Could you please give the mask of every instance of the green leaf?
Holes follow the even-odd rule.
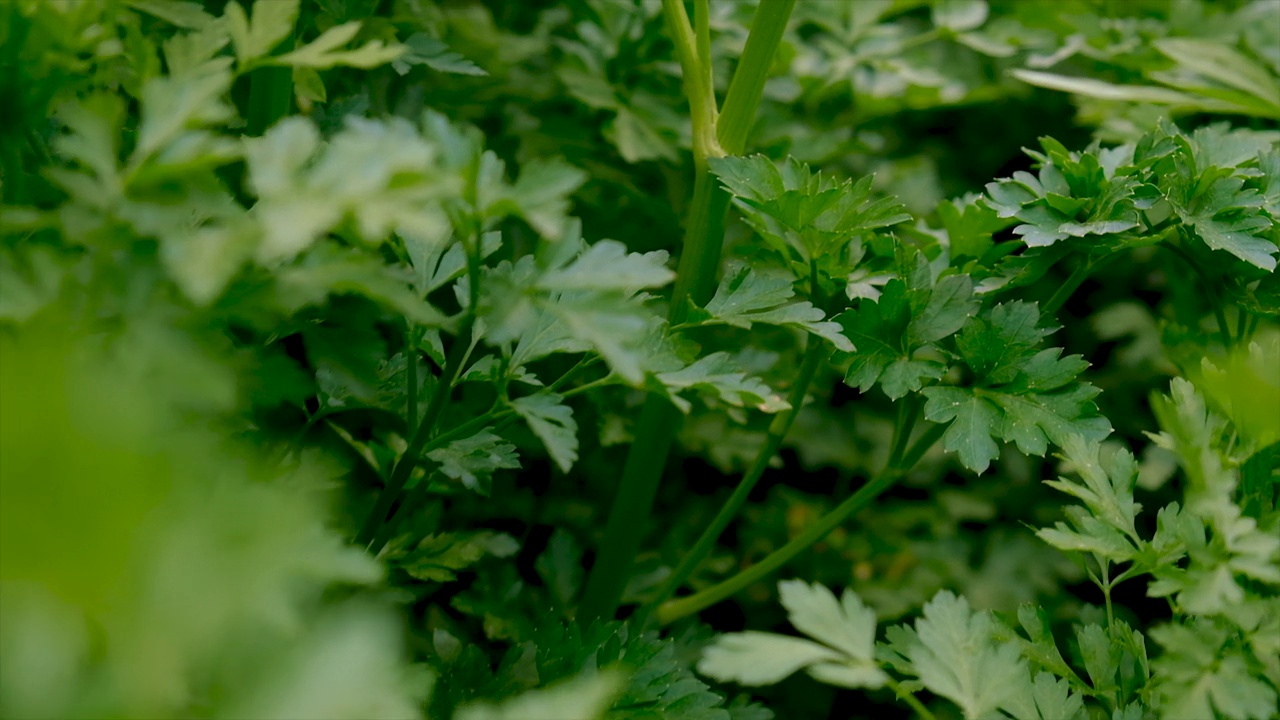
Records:
[[[293,32],[299,10],[299,0],[274,0],[267,2],[253,2],[251,22],[239,3],[234,1],[227,4],[224,13],[229,33],[233,41],[238,62],[242,67],[268,54],[287,36]]]
[[[429,458],[440,465],[440,471],[448,477],[458,481],[466,488],[487,495],[489,475],[500,469],[516,469],[520,467],[514,446],[487,430],[483,430],[470,437],[454,441],[427,454]]]
[[[628,253],[624,244],[610,240],[601,240],[587,247],[585,251],[565,267],[552,270],[538,280],[538,287],[550,291],[597,290],[609,290],[631,295],[641,289],[663,286],[672,281],[676,275],[666,266],[668,255],[664,250],[647,253]]]
[[[842,655],[833,649],[809,640],[755,631],[723,634],[705,651],[697,667],[699,672],[723,682],[730,681],[745,685],[754,686],[775,684],[804,668],[818,663],[839,661]]]
[[[181,28],[188,29],[196,29],[205,27],[215,19],[203,10],[200,3],[184,0],[128,0],[127,5],[132,8],[152,15]]]
[[[1136,516],[1142,507],[1134,502],[1133,489],[1138,473],[1136,461],[1130,452],[1123,448],[1103,456],[1099,444],[1087,443],[1082,437],[1070,437],[1063,443],[1064,457],[1070,469],[1081,476],[1082,484],[1063,478],[1045,481],[1047,485],[1082,500],[1093,516],[1137,543],[1140,539],[1136,530]]]
[[[1247,93],[1275,107],[1277,115],[1280,116],[1280,78],[1262,66],[1224,43],[1194,38],[1182,38],[1167,37],[1157,39],[1152,43],[1155,48],[1184,68],[1226,85]]]
[[[1017,615],[1020,624],[1029,638],[1024,642],[1022,652],[1031,662],[1057,676],[1071,680],[1078,687],[1084,687],[1083,683],[1063,658],[1054,638],[1049,617],[1044,609],[1030,604],[1024,604],[1018,608]]]
[[[779,596],[793,625],[815,641],[751,631],[721,635],[708,647],[698,665],[699,672],[723,681],[727,680],[746,685],[764,685],[776,683],[804,668],[819,682],[850,688],[877,688],[888,682],[888,676],[877,667],[874,655],[876,619],[873,611],[865,606],[853,591],[846,590],[839,601],[825,586],[794,580],[779,583]]]
[[[1116,84],[1089,78],[1075,77],[1030,70],[1013,69],[1011,74],[1018,79],[1032,85],[1103,100],[1147,103],[1222,110],[1224,104],[1205,101],[1191,94],[1154,86]]]
[[[544,392],[511,401],[511,408],[528,423],[530,428],[544,444],[549,454],[562,472],[568,472],[577,459],[578,444],[576,423],[571,409],[563,403],[562,397],[554,393]]]
[[[989,11],[987,3],[983,0],[941,0],[932,7],[932,18],[935,25],[956,32],[963,32],[976,29],[986,21]]]
[[[839,181],[810,170],[809,166],[790,158],[781,169],[762,156],[711,158],[709,166],[734,198],[734,204],[743,212],[745,220],[776,251],[789,261],[791,252],[795,252],[802,260],[826,263],[840,256],[850,244],[869,231],[897,224],[911,219],[893,198],[876,198],[872,188],[872,176],[866,176],[857,182]]]
[[[999,454],[995,439],[1012,442],[1024,453],[1043,456],[1051,443],[1062,447],[1074,435],[1089,441],[1100,441],[1111,432],[1110,422],[1098,415],[1092,400],[1099,390],[1075,379],[1087,365],[1079,356],[1061,357],[1058,349],[1035,350],[1050,329],[1039,327],[1039,314],[1035,305],[1019,302],[999,305],[983,315],[972,319],[956,339],[961,356],[978,380],[973,387],[940,386],[925,388],[925,418],[933,422],[950,423],[943,438],[945,449],[958,453],[963,464],[981,474]]]
[[[977,720],[1009,705],[1025,694],[1025,687],[1029,682],[1028,670],[1014,643],[996,641],[994,621],[988,613],[971,611],[967,601],[944,591],[924,606],[923,617],[915,622],[916,642],[909,650],[908,657],[926,688],[956,703],[962,710],[967,720]]]
[[[531,720],[535,718],[551,718],[567,720],[599,720],[625,686],[625,676],[615,671],[587,674],[543,688],[532,690],[498,704],[487,702],[471,703],[460,708],[454,717],[458,720]]]
[[[650,335],[651,328],[661,321],[638,301],[613,294],[587,293],[565,293],[548,305],[548,310],[564,323],[568,335],[591,345],[604,359],[611,369],[628,382],[637,385],[643,381],[645,349],[643,340]]]
[[[678,395],[682,390],[695,389],[708,391],[727,404],[737,407],[749,405],[766,412],[777,412],[788,409],[789,405],[760,380],[749,376],[733,360],[729,353],[721,351],[699,358],[691,364],[678,370],[656,373],[655,378],[668,391],[673,402],[684,412],[688,413],[692,405]]]
[[[1207,358],[1202,359],[1200,372],[1193,376],[1193,381],[1199,390],[1227,416],[1249,451],[1254,451],[1280,441],[1280,413],[1274,412],[1280,405],[1280,378],[1274,371],[1280,364],[1280,333],[1273,332],[1234,350],[1223,360],[1216,363]]]
[[[340,65],[368,69],[394,61],[404,53],[405,48],[399,45],[387,46],[380,40],[372,40],[355,49],[339,50],[356,37],[361,27],[360,22],[348,22],[328,29],[309,44],[282,55],[271,57],[266,61],[272,64],[323,69]]]
[[[484,76],[489,74],[469,59],[456,52],[451,51],[445,43],[438,39],[422,33],[415,33],[405,40],[403,53],[394,59],[391,64],[398,74],[405,75],[416,65],[423,65],[439,72],[471,76]]]
[[[391,552],[384,553],[391,564],[402,569],[412,577],[421,581],[442,583],[451,582],[457,579],[457,573],[474,565],[486,556],[507,558],[519,551],[519,545],[510,535],[488,531],[436,534],[426,536],[411,550],[402,554]]]
[[[853,354],[845,381],[865,392],[878,383],[887,396],[894,400],[921,389],[927,381],[941,378],[946,368],[936,343],[954,335],[977,310],[978,304],[973,295],[972,280],[966,275],[950,275],[935,281],[924,255],[902,253],[897,261],[897,276],[887,283],[877,300],[862,299],[857,309],[840,316],[845,333],[859,349]]]
[[[838,602],[830,590],[820,584],[808,584],[798,580],[779,582],[779,598],[793,626],[798,630],[839,650],[851,658],[869,663],[873,661],[876,623],[875,612],[865,606],[854,592],[846,591]]]
[[[853,346],[841,332],[839,324],[825,320],[825,314],[807,301],[789,302],[794,295],[793,281],[787,277],[762,273],[748,265],[742,264],[727,271],[716,292],[705,308],[696,308],[689,314],[689,322],[705,325],[721,323],[749,330],[754,323],[793,327],[821,338],[832,344],[837,350],[852,351]]]
[[[1036,674],[1033,685],[1019,684],[1020,695],[1005,704],[1002,708],[1017,720],[1084,720],[1088,718],[1082,697],[1070,691],[1070,686],[1066,681],[1056,679],[1048,673],[1042,672]]]
[[[406,121],[397,119],[385,123],[353,118],[327,143],[321,143],[316,126],[302,117],[290,117],[276,124],[261,137],[244,139],[251,188],[260,197],[252,212],[262,224],[264,241],[258,249],[258,262],[268,264],[292,257],[348,217],[359,236],[371,243],[381,243],[392,231],[424,243],[429,239],[447,236],[449,224],[437,201],[456,186],[456,179],[441,173],[436,165],[440,152]]]
[[[1239,645],[1230,640],[1226,630],[1210,619],[1198,619],[1185,624],[1165,624],[1152,629],[1151,636],[1166,651],[1152,662],[1163,714],[1174,717],[1224,717],[1233,720],[1264,720],[1274,716],[1277,700],[1276,691],[1250,670],[1248,661]]]
[[[181,138],[192,139],[191,130],[225,123],[234,117],[234,110],[224,101],[232,82],[231,73],[222,65],[214,62],[179,78],[164,77],[151,79],[142,86],[140,102],[140,120],[136,144],[130,163],[136,168],[163,149],[174,144]]]
[[[272,298],[282,311],[291,314],[305,307],[319,305],[332,295],[353,294],[367,297],[426,327],[451,327],[453,323],[438,310],[420,298],[410,287],[407,273],[385,264],[378,258],[354,249],[343,249],[331,243],[324,243],[293,263],[278,270],[272,290]]]
[[[570,196],[588,180],[587,174],[578,168],[558,159],[535,159],[522,166],[520,174],[515,183],[508,188],[505,194],[515,208],[515,212],[546,238],[560,238],[570,231],[569,225],[573,222],[567,217],[570,206]]]

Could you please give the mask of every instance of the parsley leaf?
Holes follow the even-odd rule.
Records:
[[[577,426],[571,408],[563,404],[561,396],[550,392],[544,392],[513,400],[510,404],[513,410],[528,423],[530,428],[543,443],[554,462],[564,472],[568,472],[576,460],[578,451]]]
[[[824,312],[807,301],[791,302],[794,295],[793,281],[788,277],[765,273],[744,263],[728,270],[712,298],[704,308],[693,308],[688,317],[688,322],[703,325],[724,324],[749,330],[754,323],[793,327],[830,342],[837,350],[852,351],[853,346],[841,332],[838,323],[826,321]]]
[[[921,389],[925,382],[942,378],[947,366],[936,343],[955,334],[978,309],[970,278],[966,275],[949,275],[935,281],[933,273],[923,255],[900,253],[897,264],[897,276],[886,283],[877,301],[863,299],[856,310],[848,311],[840,317],[845,333],[859,349],[852,357],[845,381],[865,392],[878,383],[887,396],[894,400]]]
[[[1034,304],[1016,302],[997,306],[970,321],[956,338],[960,357],[975,376],[976,383],[971,387],[939,386],[925,388],[925,417],[930,421],[950,424],[944,436],[945,449],[956,452],[965,466],[981,474],[999,454],[995,439],[1015,443],[1024,454],[1044,455],[1050,442],[1061,447],[1074,435],[1096,442],[1106,437],[1112,430],[1109,421],[1099,415],[1092,399],[1099,391],[1091,385],[1075,379],[1088,365],[1080,356],[1061,357],[1060,348],[1036,350],[1051,329],[1039,327],[1039,312]]]
[[[874,656],[876,617],[851,590],[846,590],[839,600],[823,585],[792,580],[779,583],[779,594],[792,625],[814,640],[751,631],[721,635],[705,652],[698,664],[698,672],[722,680],[730,680],[746,685],[762,685],[775,683],[804,668],[820,682],[851,688],[876,688],[886,683],[889,677],[877,667]]]
[[[966,719],[975,720],[986,717],[997,709],[1007,707],[1024,695],[1029,679],[1027,668],[1014,643],[996,641],[996,624],[988,612],[972,612],[966,600],[944,591],[924,606],[923,616],[915,622],[915,639],[907,651],[907,657],[926,688],[956,703],[962,710]]]

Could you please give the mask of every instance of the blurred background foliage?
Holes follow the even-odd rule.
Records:
[[[222,16],[227,2],[8,0],[0,9],[0,157],[3,161],[0,267],[0,709],[9,717],[420,717],[431,683],[426,662],[438,677],[432,717],[448,718],[462,701],[503,696],[577,672],[601,646],[643,667],[686,668],[706,624],[679,628],[674,644],[601,629],[574,661],[535,663],[517,650],[569,614],[628,435],[637,397],[617,389],[582,399],[580,465],[567,477],[536,457],[519,472],[497,471],[487,497],[461,492],[435,522],[444,534],[435,572],[389,569],[344,542],[367,507],[374,430],[395,424],[362,378],[403,384],[396,295],[380,267],[400,261],[366,245],[307,257],[283,279],[260,267],[230,268],[218,302],[198,302],[176,259],[121,220],[102,221],[45,169],[67,155],[65,102],[100,94],[117,99],[97,126],[114,164],[146,133],[147,84],[171,72],[173,36],[205,15]],[[1280,77],[1280,27],[1275,0],[937,0],[799,0],[747,148],[854,178],[874,172],[878,191],[899,196],[923,233],[956,232],[945,203],[1031,164],[1022,150],[1048,134],[1070,147],[1133,140],[1167,114],[1189,129],[1215,121],[1272,132],[1280,115],[1260,88],[1214,73],[1193,43],[1229,48],[1264,83]],[[352,117],[420,119],[425,107],[474,132],[514,178],[549,158],[564,161],[555,188],[590,239],[617,238],[633,251],[676,250],[692,180],[689,126],[674,49],[664,34],[659,0],[319,0],[303,3],[296,34],[306,40],[348,21],[362,22],[356,41],[403,44],[399,58],[378,68],[295,68],[293,107],[330,138]],[[909,614],[941,588],[955,588],[977,607],[1005,611],[1034,600],[1062,619],[1098,604],[1079,567],[1026,530],[1058,518],[1060,500],[1039,487],[1053,461],[1004,453],[994,473],[975,483],[937,452],[899,488],[783,571],[831,586],[853,581],[883,622]],[[1143,501],[1162,506],[1174,461],[1141,435],[1154,425],[1146,398],[1192,362],[1178,343],[1205,315],[1186,268],[1153,251],[1139,251],[1095,274],[1064,310],[1061,343],[1090,360],[1102,410],[1140,455]],[[861,397],[832,372],[820,380],[783,453],[694,585],[707,586],[778,547],[845,496],[852,482],[884,460],[891,405],[878,391]],[[663,521],[627,600],[643,600],[704,527],[763,437],[763,419],[712,413],[690,418],[658,503]],[[235,203],[251,202],[244,157],[173,160],[142,201],[160,208],[178,175],[224,186]],[[713,1],[711,24],[719,94],[744,43],[754,3]],[[769,581],[700,618],[720,631],[782,623]],[[823,717],[837,692],[801,677],[765,692],[780,717]],[[784,388],[794,339],[761,333],[738,355]],[[529,211],[495,217],[507,258],[532,252],[540,232]],[[222,118],[187,117],[188,129],[223,121],[234,135],[250,112],[250,82],[241,75],[223,93]],[[314,420],[318,407],[345,398],[352,407],[336,422]],[[1118,605],[1157,616],[1168,610],[1136,594]],[[729,252],[746,251],[747,228],[731,227]],[[462,408],[483,406],[482,391],[464,388]],[[732,717],[762,718],[743,703]],[[184,260],[204,270],[216,255]]]

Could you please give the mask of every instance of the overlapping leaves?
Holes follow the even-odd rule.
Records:
[[[852,357],[845,381],[865,392],[878,383],[889,399],[897,400],[909,393],[921,390],[925,383],[938,380],[946,371],[946,359],[937,344],[960,330],[979,307],[968,275],[954,274],[935,279],[933,270],[922,254],[900,250],[897,260],[896,275],[884,285],[877,300],[863,299],[855,310],[848,311],[840,318],[845,334],[858,349]]]
[[[1088,364],[1079,356],[1062,357],[1060,348],[1040,348],[1050,329],[1040,326],[1040,313],[1034,304],[1016,302],[999,305],[970,320],[956,338],[957,353],[974,379],[970,386],[936,386],[923,389],[927,401],[923,412],[928,420],[949,425],[943,438],[945,449],[956,452],[964,466],[983,473],[1000,453],[996,440],[1015,443],[1021,452],[1043,456],[1050,443],[1061,446],[1075,436],[1097,442],[1111,433],[1110,423],[1100,415],[1092,400],[1099,392],[1094,386],[1076,379]]]
[[[1006,179],[988,184],[985,203],[1003,217],[1020,221],[1014,230],[1029,248],[1043,248],[1069,241],[1073,250],[1094,251],[1143,242],[1152,227],[1164,228],[1176,221],[1184,240],[1195,239],[1211,250],[1222,250],[1257,268],[1273,272],[1278,251],[1272,202],[1272,162],[1266,150],[1274,148],[1275,136],[1243,130],[1228,131],[1224,126],[1205,127],[1187,135],[1169,123],[1133,144],[1104,149],[1096,144],[1076,154],[1049,137],[1040,139],[1044,152],[1027,151],[1039,164],[1038,175],[1020,171]]]

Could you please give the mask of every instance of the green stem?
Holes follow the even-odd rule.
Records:
[[[682,0],[662,0],[663,11],[681,68],[692,123],[695,182],[668,318],[670,325],[678,325],[687,317],[689,301],[704,305],[714,290],[724,235],[724,221],[730,199],[709,171],[708,159],[726,154],[718,142],[717,109],[710,58],[708,0],[695,0],[697,31],[691,25]],[[646,399],[601,542],[600,551],[588,580],[578,615],[582,621],[613,617],[630,574],[680,419],[679,411],[660,395],[650,394]],[[777,45],[757,41],[749,75],[767,73],[768,63],[762,64],[754,57]],[[736,117],[754,115],[758,94],[755,103],[748,103],[749,96],[737,101]],[[738,96],[749,92],[752,85],[765,80],[744,76]],[[752,35],[758,30],[753,22]]]
[[[470,346],[474,322],[474,315],[469,314],[453,344],[446,359],[444,368],[421,421],[407,448],[395,465],[384,489],[375,503],[356,539],[357,545],[366,545],[374,538],[380,525],[388,519],[387,514],[401,494],[429,439],[446,403]]]
[[[935,425],[929,429],[905,455],[894,457],[880,474],[862,486],[858,491],[806,529],[799,535],[755,564],[712,587],[692,595],[665,602],[657,609],[656,618],[660,624],[665,625],[698,612],[728,598],[767,576],[822,539],[853,514],[864,508],[906,473],[941,436],[945,426]]]
[[[788,400],[790,409],[775,417],[769,428],[765,441],[757,453],[752,464],[724,505],[690,550],[685,554],[674,572],[651,603],[660,604],[670,597],[692,574],[707,556],[724,530],[735,516],[775,455],[799,413],[816,370],[825,358],[822,341],[815,337],[811,337],[798,375]]]
[[[709,28],[706,17],[708,0],[698,0],[694,7],[699,16],[699,32],[695,33],[681,0],[662,0],[663,11],[682,71],[683,83],[689,105],[693,134],[693,148],[695,159],[722,156],[725,152],[720,148],[716,134],[717,110],[711,66],[700,61],[703,47],[709,56]]]
[[[634,441],[631,446],[602,540],[579,610],[578,619],[586,625],[597,619],[612,619],[631,573],[643,532],[649,518],[663,468],[674,438],[679,412],[674,406],[651,393],[643,406]]]
[[[474,329],[478,304],[481,260],[479,234],[472,234],[462,241],[466,253],[469,285],[469,297],[462,325],[449,351],[440,377],[422,418],[411,438],[408,447],[398,460],[356,539],[357,545],[366,545],[376,537],[380,526],[389,520],[388,513],[404,491],[405,486],[434,432],[438,420],[451,394],[458,376],[471,352],[474,340]]]
[[[1093,268],[1092,260],[1086,260],[1075,268],[1064,283],[1057,288],[1053,294],[1040,308],[1041,316],[1046,317],[1055,315],[1059,310],[1090,274]]]
[[[246,133],[252,136],[258,136],[291,112],[293,97],[292,67],[260,67],[250,71],[250,88],[246,118]],[[292,30],[279,46],[280,51],[292,50],[296,39]]]
[[[769,71],[793,10],[796,0],[761,0],[755,12],[747,41],[729,87],[718,122],[717,128],[720,145],[727,154],[735,155],[742,153],[758,107]]]
[[[1220,338],[1225,348],[1229,349],[1233,346],[1221,299],[1215,285],[1204,270],[1184,248],[1172,242],[1165,242],[1158,246],[1166,249],[1182,260],[1200,278],[1203,287],[1208,296],[1216,320]]]
[[[671,325],[678,325],[687,318],[689,300],[703,306],[714,292],[724,235],[724,220],[730,197],[717,183],[704,160],[695,159],[695,183],[677,275],[673,290],[668,318]]]
[[[936,720],[936,718],[930,710],[909,690],[903,688],[901,684],[894,680],[890,679],[887,685],[895,694],[899,698],[905,701],[915,712],[922,720]]]
[[[411,437],[416,433],[418,418],[418,385],[417,362],[419,356],[416,337],[416,328],[412,321],[406,320],[406,379],[407,383],[406,394],[406,408],[407,416],[406,421],[407,435]]]
[[[757,563],[712,587],[695,594],[663,603],[655,614],[659,623],[665,625],[702,610],[728,598],[765,577],[820,540],[845,521],[849,516],[865,507],[903,474],[897,470],[888,470],[865,484],[855,493],[796,537]]]
[[[895,422],[894,431],[889,458],[887,462],[887,467],[896,467],[902,460],[914,429],[914,425],[919,415],[919,405],[910,398],[905,398],[898,402],[898,416]]]

